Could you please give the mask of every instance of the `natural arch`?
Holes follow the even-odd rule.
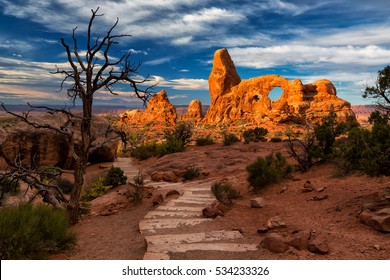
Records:
[[[282,87],[278,86],[275,86],[268,94],[269,99],[273,102],[277,100],[282,96],[283,92],[283,91]]]

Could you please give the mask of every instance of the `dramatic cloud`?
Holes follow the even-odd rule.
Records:
[[[339,47],[328,47],[305,45],[281,45],[277,46],[268,47],[232,48],[229,51],[236,65],[239,66],[257,68],[267,68],[279,66],[296,65],[303,67],[308,64],[311,67],[316,64],[327,63],[346,65],[380,65],[385,60],[390,61],[390,50],[372,45],[364,47],[345,46]]]

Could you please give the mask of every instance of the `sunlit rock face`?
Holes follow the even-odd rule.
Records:
[[[166,91],[162,90],[154,95],[152,97],[148,103],[146,110],[130,110],[120,115],[120,119],[119,123],[139,125],[151,123],[158,124],[175,124],[177,118],[177,114],[176,109],[169,101]]]
[[[215,52],[213,64],[213,68],[209,77],[209,89],[211,97],[211,102],[210,107],[203,120],[206,124],[244,120],[252,121],[262,123],[269,121],[275,123],[294,122],[299,123],[319,121],[323,117],[329,114],[332,109],[335,112],[339,120],[344,120],[349,116],[354,116],[350,103],[337,97],[335,88],[331,82],[327,80],[319,80],[311,84],[304,84],[299,80],[290,81],[285,78],[278,75],[269,75],[261,76],[242,81],[238,75],[231,57],[226,49],[222,49]],[[276,87],[280,87],[283,91],[281,97],[273,102],[269,97],[269,93]]]
[[[202,105],[200,101],[198,100],[192,100],[189,105],[186,113],[182,115],[180,119],[184,121],[192,121],[196,123],[198,123],[203,117],[202,109]]]

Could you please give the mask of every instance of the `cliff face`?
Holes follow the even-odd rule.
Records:
[[[290,121],[299,123],[307,121],[314,122],[319,120],[333,109],[340,120],[344,120],[349,116],[353,116],[354,114],[349,103],[337,97],[335,88],[331,82],[327,80],[320,80],[313,83],[304,85],[300,80],[290,81],[278,75],[266,75],[241,81],[236,71],[234,64],[229,55],[226,49],[215,51],[213,66],[209,79],[209,88],[211,96],[211,105],[206,115],[203,120],[204,123],[213,123],[243,120],[254,121],[259,123],[270,121],[276,123],[281,123]],[[281,87],[283,91],[282,95],[277,101],[271,101],[268,95],[274,87]]]

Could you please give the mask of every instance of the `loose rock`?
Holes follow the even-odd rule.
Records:
[[[307,250],[309,246],[310,232],[308,231],[301,231],[303,232],[299,232],[292,235],[290,241],[287,243],[291,246],[299,250]]]
[[[254,208],[263,208],[266,204],[265,199],[261,197],[256,197],[258,198],[251,199],[251,207]]]
[[[286,223],[278,216],[274,216],[276,217],[270,218],[267,222],[267,228],[270,230],[282,228],[286,228]]]
[[[288,250],[289,246],[284,242],[282,237],[278,234],[274,233],[270,233],[261,241],[260,246],[261,246],[274,253],[282,253]]]
[[[315,239],[315,240],[310,241],[308,249],[311,252],[316,254],[320,254],[325,255],[323,254],[328,254],[329,250],[329,248],[327,244],[323,240],[319,240]]]

